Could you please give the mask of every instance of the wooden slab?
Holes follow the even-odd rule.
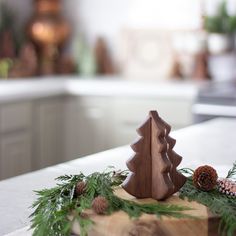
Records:
[[[86,212],[95,223],[93,227],[89,232],[89,236],[161,236],[186,236],[184,235],[193,236],[217,236],[217,234],[219,219],[217,216],[213,216],[206,207],[196,202],[188,202],[188,201],[179,199],[177,196],[173,196],[165,201],[159,203],[163,204],[167,203],[176,204],[184,206],[188,206],[195,209],[195,210],[188,211],[184,212],[197,217],[198,215],[199,219],[179,219],[167,217],[162,217],[162,220],[159,220],[156,216],[152,215],[144,214],[137,220],[131,220],[127,214],[121,211],[115,213],[109,216],[96,215],[91,209]],[[114,192],[120,197],[127,199],[136,201],[142,203],[151,203],[156,201],[152,199],[136,199],[127,193],[123,189],[119,188]],[[80,231],[78,222],[73,223],[73,232],[75,235],[79,235]]]

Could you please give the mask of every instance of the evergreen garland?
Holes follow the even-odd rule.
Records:
[[[180,218],[182,217],[195,218],[184,213],[185,210],[190,210],[190,208],[178,205],[164,204],[160,204],[156,203],[152,204],[139,204],[132,201],[121,199],[114,194],[114,187],[119,186],[127,176],[127,171],[120,172],[108,171],[103,173],[94,173],[88,176],[83,175],[82,173],[78,175],[65,175],[57,178],[58,183],[56,187],[39,191],[35,191],[38,197],[32,206],[35,209],[31,216],[32,227],[34,236],[65,236],[70,235],[72,225],[75,220],[79,222],[82,236],[87,235],[89,228],[93,223],[89,218],[83,216],[84,210],[91,208],[92,202],[96,196],[103,196],[108,200],[109,204],[106,214],[110,214],[116,211],[121,210],[125,212],[132,218],[138,218],[142,213],[154,214],[158,217],[166,216]],[[76,184],[81,181],[86,182],[86,192],[79,196],[76,196],[75,191]],[[73,219],[69,221],[68,216],[73,214]]]
[[[198,189],[193,185],[192,176],[194,171],[190,169],[185,168],[180,170],[183,173],[189,176],[185,185],[181,188],[180,193],[180,198],[186,198],[190,201],[196,201],[208,207],[212,213],[216,214],[220,216],[220,221],[219,230],[222,234],[226,234],[227,236],[231,236],[235,235],[236,231],[236,199],[221,193],[215,188],[214,190],[207,192]],[[226,178],[236,178],[236,161],[232,168],[228,173]]]
[[[139,204],[132,201],[122,199],[114,194],[114,188],[120,185],[127,176],[127,171],[122,171],[118,172],[112,171],[108,171],[101,173],[97,172],[87,176],[81,173],[78,175],[67,175],[61,176],[56,179],[58,182],[55,188],[47,189],[36,191],[38,198],[33,204],[34,211],[31,215],[31,227],[33,230],[33,236],[65,236],[70,235],[72,226],[74,221],[78,221],[80,225],[81,235],[85,236],[93,223],[91,219],[83,215],[84,211],[91,208],[93,200],[98,196],[102,196],[106,198],[109,204],[106,214],[111,214],[114,212],[121,210],[125,212],[132,218],[138,218],[142,213],[150,214],[154,214],[158,217],[167,216],[179,218],[185,217],[190,218],[197,218],[183,213],[183,211],[191,209],[183,206],[167,204]],[[196,188],[193,184],[192,177],[194,171],[188,168],[184,168],[179,171],[188,176],[187,181],[180,191],[180,198],[186,198],[190,201],[196,201],[206,206],[214,213],[220,216],[221,220],[219,228],[220,232],[229,236],[233,236],[236,231],[236,199],[219,192],[217,188],[209,192],[205,192]],[[86,183],[86,189],[84,193],[76,197],[76,184],[81,181]],[[229,171],[226,178],[236,179],[236,161],[233,166]],[[67,217],[70,215],[74,216],[72,220]]]
[[[227,175],[226,178],[236,179],[236,161],[235,161],[232,168],[229,170]]]

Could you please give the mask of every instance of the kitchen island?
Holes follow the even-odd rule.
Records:
[[[99,153],[72,161],[61,164],[44,169],[0,182],[0,212],[1,216],[0,227],[0,235],[21,236],[32,235],[27,229],[17,230],[29,226],[29,221],[28,217],[32,211],[29,207],[35,199],[35,195],[32,191],[55,186],[54,178],[64,174],[78,174],[81,170],[85,175],[97,171],[103,171],[109,166],[115,166],[116,169],[126,169],[126,161],[133,153],[129,146],[124,146],[118,148]],[[208,164],[215,167],[219,176],[225,176],[227,172],[231,167],[236,158],[236,145],[233,144],[233,140],[236,140],[236,119],[217,119],[211,121],[185,128],[172,133],[171,136],[177,140],[174,150],[183,156],[183,161],[179,167],[190,167],[194,168],[204,164]]]

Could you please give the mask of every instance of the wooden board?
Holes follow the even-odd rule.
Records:
[[[190,207],[195,209],[190,211],[186,211],[186,213],[199,217],[199,219],[179,219],[167,217],[163,217],[162,220],[153,215],[144,214],[137,220],[131,220],[127,214],[121,211],[115,213],[109,216],[96,215],[92,210],[88,210],[86,213],[95,223],[93,227],[89,232],[89,236],[159,236],[217,236],[217,234],[219,219],[218,217],[211,214],[206,207],[196,202],[189,202],[186,200],[180,200],[177,196],[173,196],[162,203],[163,204],[168,203],[181,205]],[[123,189],[119,188],[116,190],[116,194],[120,197],[127,199],[136,201],[142,203],[149,203],[156,201],[152,199],[136,199],[127,193]],[[78,236],[80,232],[78,222],[73,223],[73,233]]]

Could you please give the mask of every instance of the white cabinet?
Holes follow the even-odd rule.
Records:
[[[109,96],[93,95],[67,95],[55,95],[50,97],[36,98],[29,101],[0,104],[0,179],[13,176],[30,171],[53,165],[87,155],[123,145],[129,144],[135,140],[137,136],[136,130],[144,120],[150,110],[157,110],[162,117],[175,129],[190,125],[192,121],[191,116],[191,107],[194,100],[182,97],[158,96],[153,97],[145,96],[122,96],[109,94]]]
[[[20,133],[6,135],[0,139],[0,179],[4,179],[10,177],[28,172],[32,170],[31,155],[31,138],[29,134],[25,132],[18,132]]]
[[[78,123],[80,113],[78,103],[78,98],[73,96],[66,98],[66,104],[64,112],[65,121],[64,134],[65,147],[64,152],[65,153],[64,160],[67,161],[74,159],[75,159],[81,156],[81,152],[79,144],[80,144],[80,139],[79,135],[80,129],[79,125],[80,127],[79,121]]]
[[[157,110],[161,116],[171,125],[173,130],[186,126],[191,124],[191,109],[192,101],[183,99],[159,98],[122,97],[115,97],[111,96],[107,97],[89,96],[81,96],[81,97],[70,99],[70,101],[66,103],[67,114],[66,131],[66,161],[97,152],[134,142],[138,135],[135,131],[145,119],[150,110]]]
[[[34,168],[36,169],[41,168],[59,163],[63,161],[64,153],[64,147],[63,149],[64,141],[64,102],[63,98],[54,98],[43,100],[35,101],[34,120]]]
[[[32,104],[29,102],[20,102],[22,103],[17,103],[5,104],[0,106],[0,132],[3,133],[10,132],[14,131],[13,132],[24,129],[28,129],[31,127],[32,111]]]
[[[71,160],[76,158],[94,153],[105,150],[110,148],[109,143],[111,131],[110,127],[112,119],[110,106],[111,102],[111,98],[107,99],[107,98],[95,96],[91,96],[75,97],[72,96],[66,99],[65,116],[65,156],[66,160]]]
[[[111,117],[109,106],[110,102],[109,99],[101,97],[96,97],[90,96],[92,97],[80,97],[78,100],[78,118],[77,122],[78,126],[78,146],[80,155],[86,155],[108,149],[108,140],[110,135],[110,131],[109,129],[110,125]]]
[[[31,140],[32,112],[32,104],[29,102],[20,102],[18,103],[1,104],[0,109],[0,179],[4,179],[10,177],[28,172],[32,170],[32,144]]]

